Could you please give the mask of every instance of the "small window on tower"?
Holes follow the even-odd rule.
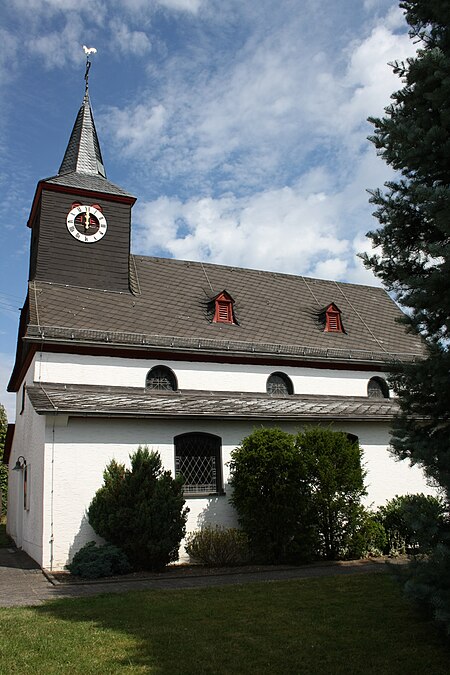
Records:
[[[327,332],[336,332],[343,333],[344,331],[341,318],[341,313],[338,307],[333,303],[329,304],[324,311],[325,326],[324,331]]]
[[[215,310],[214,315],[213,322],[222,323],[226,323],[231,324],[235,323],[233,311],[233,300],[229,294],[225,290],[214,299],[215,305]]]

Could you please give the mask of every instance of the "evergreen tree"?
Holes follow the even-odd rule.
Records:
[[[423,335],[425,344],[425,358],[418,362],[395,366],[391,384],[399,397],[401,411],[394,425],[392,447],[396,455],[422,467],[428,476],[443,488],[448,503],[450,495],[450,288],[450,2],[446,0],[408,0],[400,3],[410,28],[410,36],[418,45],[417,56],[393,65],[394,72],[402,79],[404,87],[392,95],[392,102],[381,119],[369,118],[376,130],[371,138],[380,156],[398,173],[397,179],[386,183],[385,189],[372,191],[371,202],[377,206],[375,214],[382,227],[368,234],[380,253],[364,256],[366,266],[372,268],[407,311],[405,322]],[[450,626],[450,551],[448,533],[444,527],[434,554],[415,571],[407,585],[411,593],[431,603],[437,615]],[[433,565],[439,565],[439,574],[433,573]],[[423,578],[429,578],[428,587]]]
[[[137,569],[161,570],[169,563],[178,560],[178,550],[184,534],[188,510],[183,497],[183,484],[180,478],[173,478],[170,472],[163,470],[159,453],[149,452],[148,447],[140,448],[130,456],[131,468],[127,469],[113,459],[104,471],[104,485],[97,491],[88,509],[88,519],[96,533],[125,552],[130,562]]]
[[[8,425],[6,412],[4,406],[0,403],[0,500],[0,516],[5,515],[7,507],[8,470],[8,466],[3,463],[3,456],[7,427]]]

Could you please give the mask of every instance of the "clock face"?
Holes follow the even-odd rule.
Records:
[[[93,243],[98,241],[106,234],[107,228],[107,223],[106,219],[100,210],[95,206],[79,205],[74,205],[67,216],[66,222],[69,233],[76,239],[84,243]]]

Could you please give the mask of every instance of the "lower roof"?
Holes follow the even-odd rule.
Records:
[[[77,385],[39,384],[27,388],[27,394],[36,412],[40,414],[61,414],[73,416],[148,418],[239,419],[255,419],[263,421],[318,421],[322,420],[377,421],[391,420],[399,409],[394,399],[377,399],[364,397],[295,395],[284,397],[271,397],[266,394],[227,392],[192,391],[158,392],[133,388],[108,387]]]

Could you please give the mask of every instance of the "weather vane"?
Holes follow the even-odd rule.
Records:
[[[89,72],[91,65],[90,57],[92,53],[93,54],[97,53],[97,49],[94,47],[88,47],[84,45],[83,44],[83,49],[86,55],[86,68],[84,77],[85,81],[85,87],[86,93],[88,90],[88,82]]]

